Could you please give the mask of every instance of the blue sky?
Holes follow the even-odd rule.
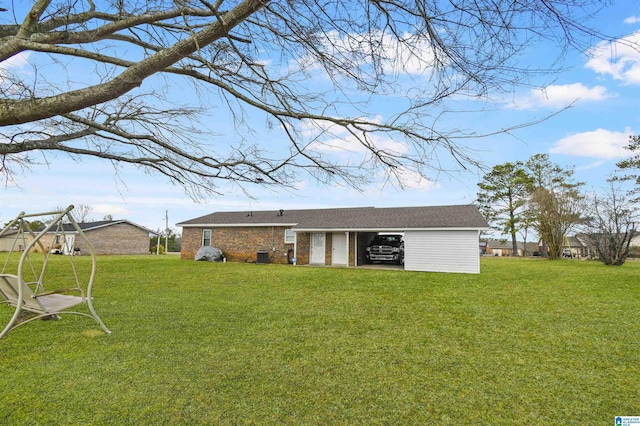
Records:
[[[28,212],[49,211],[52,207],[83,204],[93,207],[92,217],[98,221],[108,214],[117,219],[126,219],[154,230],[164,228],[166,211],[172,228],[179,222],[216,211],[237,211],[369,206],[385,207],[402,206],[466,204],[474,201],[483,172],[476,170],[434,174],[427,180],[418,181],[407,176],[405,189],[401,189],[378,180],[360,192],[348,187],[322,185],[306,178],[300,181],[295,190],[276,190],[258,187],[247,187],[253,198],[249,198],[238,186],[221,184],[219,190],[224,194],[198,203],[189,198],[181,187],[173,185],[161,176],[151,176],[128,166],[116,172],[109,162],[84,159],[79,163],[67,157],[48,154],[44,163],[16,176],[16,180],[0,189],[0,222],[6,222],[23,210]],[[570,105],[568,109],[534,126],[513,131],[511,135],[501,135],[480,139],[470,139],[464,142],[487,167],[509,161],[526,160],[536,153],[548,153],[552,162],[575,169],[575,178],[586,183],[584,190],[601,191],[606,188],[605,180],[615,169],[615,163],[629,154],[621,148],[627,144],[629,135],[640,133],[640,115],[636,112],[640,95],[640,54],[617,44],[593,44],[591,57],[574,51],[567,58],[566,71],[545,78],[550,82],[545,91],[523,89],[504,97],[498,108],[473,116],[465,125],[480,132],[522,122],[536,120]],[[630,39],[640,43],[640,7],[636,1],[618,1],[617,6],[602,12],[597,21],[604,33],[627,34]],[[545,59],[552,46],[540,45],[528,52],[527,57],[532,61]],[[18,70],[30,59],[16,56],[10,65]],[[215,122],[210,125],[218,132],[224,132],[224,125]],[[377,113],[385,115],[382,107]],[[256,123],[257,129],[265,123]]]

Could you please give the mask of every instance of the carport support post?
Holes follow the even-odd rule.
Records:
[[[355,240],[354,251],[354,267],[358,267],[359,265],[358,258],[359,254],[358,243],[359,237],[359,233],[360,232],[356,231],[354,233]]]
[[[346,241],[346,251],[347,263],[346,267],[349,268],[350,265],[349,264],[350,244],[349,231],[345,231]]]

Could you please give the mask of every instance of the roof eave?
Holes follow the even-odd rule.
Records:
[[[186,228],[216,228],[239,227],[269,227],[273,226],[284,227],[292,227],[297,225],[297,223],[240,223],[218,224],[213,224],[209,223],[201,224],[191,224],[179,223],[175,226]]]
[[[487,227],[430,227],[396,227],[374,228],[297,228],[293,228],[293,232],[397,232],[418,231],[422,231],[426,230],[431,231],[486,231],[492,229]]]

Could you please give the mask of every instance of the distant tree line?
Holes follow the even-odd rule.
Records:
[[[640,136],[632,136],[626,149],[631,151],[632,157],[617,163],[618,173],[607,180],[609,187],[606,194],[585,193],[582,189],[585,183],[575,181],[573,168],[564,168],[551,162],[547,154],[536,154],[526,161],[509,162],[494,166],[478,184],[477,205],[495,230],[510,237],[514,256],[518,256],[517,241],[519,234],[526,244],[529,233],[536,233],[542,246],[542,254],[551,259],[559,259],[562,255],[562,248],[569,232],[577,230],[582,231],[602,262],[609,265],[622,265],[629,255],[631,242],[638,234],[638,211],[637,203],[640,199]],[[620,182],[634,182],[632,190],[625,192],[620,189]]]
[[[181,235],[176,233],[172,229],[168,229],[163,233],[158,231],[157,235],[150,237],[150,244],[149,249],[151,254],[157,254],[155,253],[163,254],[169,252],[180,252],[181,248]]]

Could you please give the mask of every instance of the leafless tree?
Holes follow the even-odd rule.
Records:
[[[71,211],[74,218],[78,223],[82,223],[89,222],[94,220],[91,216],[93,212],[93,207],[89,205],[84,204],[80,204],[73,207],[75,208]]]
[[[640,219],[638,208],[630,201],[629,196],[616,185],[615,180],[609,179],[610,188],[607,194],[603,196],[594,195],[590,197],[588,221],[586,222],[585,231],[588,241],[594,248],[599,258],[604,264],[620,266],[625,263],[630,251],[630,245],[633,239],[640,234],[638,230],[638,223]]]
[[[83,223],[93,221],[91,215],[93,211],[93,207],[89,205],[83,204],[74,205],[74,207],[70,212],[76,222]],[[51,212],[61,212],[65,210],[68,206],[57,206],[53,208],[52,207]],[[57,213],[48,217],[46,221],[49,222],[54,220],[58,217]]]
[[[301,0],[279,1],[255,0],[161,0],[139,1],[113,0],[35,0],[30,3],[13,1],[11,9],[0,13],[0,172],[7,178],[48,158],[47,152],[64,152],[75,158],[98,157],[118,165],[131,164],[168,177],[195,197],[216,192],[223,179],[242,184],[293,186],[305,172],[322,182],[336,182],[358,187],[378,171],[401,184],[403,176],[428,176],[430,172],[476,165],[478,158],[465,149],[464,139],[508,131],[509,127],[478,132],[460,126],[449,116],[457,111],[450,99],[482,99],[498,90],[508,90],[554,68],[534,69],[521,65],[519,53],[543,39],[556,41],[563,47],[586,48],[586,43],[607,38],[586,25],[606,0],[458,0],[454,1],[412,0]],[[236,134],[215,135],[210,121],[222,122],[231,116]],[[380,97],[394,97],[403,107],[380,114]],[[187,81],[198,100],[176,99],[173,89],[185,90]],[[328,156],[327,151],[339,149],[360,153],[356,158]],[[255,128],[256,117],[265,123],[265,131]],[[380,137],[393,140],[397,145],[380,144]]]

